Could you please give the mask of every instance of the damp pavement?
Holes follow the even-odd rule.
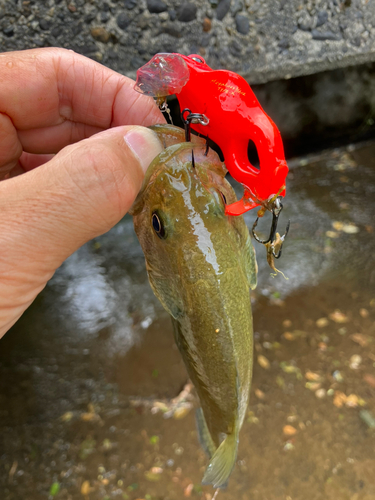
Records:
[[[207,460],[198,443],[194,414],[196,395],[185,386],[188,376],[173,340],[171,321],[149,289],[142,252],[135,235],[129,215],[107,234],[89,243],[67,260],[30,308],[0,342],[0,499],[5,500],[138,500],[212,499],[213,490],[200,484]],[[375,299],[375,141],[291,160],[287,195],[280,223],[281,230],[290,218],[291,226],[278,267],[285,275],[272,276],[267,265],[263,246],[256,244],[259,267],[258,286],[253,295],[255,344],[254,375],[248,411],[240,436],[238,459],[227,489],[218,495],[219,500],[372,500],[375,496]],[[245,217],[250,229],[256,216],[252,212]],[[256,230],[266,232],[268,220]]]

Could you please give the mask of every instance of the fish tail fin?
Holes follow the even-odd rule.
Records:
[[[222,442],[213,455],[211,460],[205,472],[202,482],[203,485],[212,484],[214,488],[226,488],[228,480],[234,466],[237,455],[238,443],[238,424],[232,433],[227,435],[227,436]]]
[[[210,459],[214,454],[216,450],[216,447],[213,441],[210,433],[201,407],[196,410],[196,420],[198,432],[198,438],[201,445],[203,449]]]

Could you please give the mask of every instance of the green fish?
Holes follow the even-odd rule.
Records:
[[[150,127],[156,132],[165,149],[150,164],[141,190],[131,210],[136,232],[144,252],[149,280],[153,291],[172,318],[176,342],[199,397],[201,408],[197,412],[198,434],[202,445],[211,459],[201,482],[220,488],[225,487],[236,460],[239,434],[247,409],[252,373],[253,351],[253,335],[250,290],[256,287],[257,264],[248,229],[242,217],[225,216],[225,204],[236,201],[235,193],[225,178],[227,170],[213,150],[206,150],[204,139],[192,136],[192,142],[184,142],[184,130],[168,125]]]

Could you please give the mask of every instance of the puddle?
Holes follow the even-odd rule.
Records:
[[[163,417],[163,412],[152,412],[153,400],[164,402],[180,393],[188,378],[174,342],[169,318],[151,292],[146,275],[143,255],[133,230],[131,217],[126,217],[112,231],[90,243],[73,255],[58,271],[42,294],[0,343],[0,499],[5,500],[41,500],[50,497],[59,500],[102,500],[114,499],[175,500],[189,497],[211,500],[213,489],[199,486],[207,461],[198,444],[193,410],[179,419]],[[371,429],[371,415],[375,417],[375,202],[375,143],[293,161],[280,229],[291,219],[291,228],[278,266],[288,278],[270,276],[263,246],[256,244],[259,268],[258,287],[253,296],[255,343],[255,368],[248,415],[241,431],[238,460],[227,489],[218,495],[218,500],[369,500],[375,498],[375,431]],[[246,214],[247,225],[251,228],[256,214]],[[144,398],[145,405],[133,406],[134,398]],[[268,221],[256,229],[266,232]]]

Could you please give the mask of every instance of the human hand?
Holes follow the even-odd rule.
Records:
[[[165,121],[151,98],[136,93],[133,89],[134,81],[69,50],[50,48],[0,54],[0,180],[0,206],[0,337],[10,328],[32,302],[64,260],[87,241],[107,231],[123,217],[132,204],[141,186],[144,174],[150,162],[163,148],[153,131],[142,127]]]

